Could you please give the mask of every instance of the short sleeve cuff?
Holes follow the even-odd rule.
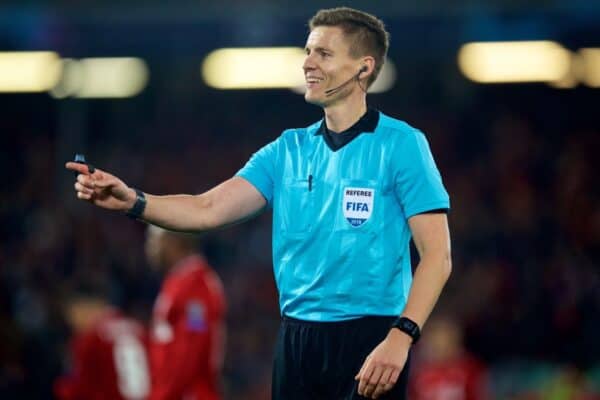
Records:
[[[270,207],[272,207],[272,198],[270,195],[271,192],[269,182],[263,181],[257,177],[242,170],[238,172],[235,176],[243,178],[256,188],[265,199]]]
[[[442,209],[449,210],[450,206],[449,201],[445,200],[440,201],[432,202],[414,207],[405,210],[406,219],[416,215],[424,213],[435,210],[440,210]]]

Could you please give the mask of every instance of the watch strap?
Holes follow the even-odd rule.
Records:
[[[398,317],[392,325],[392,328],[396,328],[405,333],[412,338],[412,343],[415,344],[419,339],[421,335],[420,329],[418,324],[410,319],[406,317]]]
[[[134,188],[134,190],[136,193],[136,199],[134,204],[132,208],[126,212],[127,216],[133,219],[139,219],[141,218],[146,207],[147,200],[145,194],[141,190]]]

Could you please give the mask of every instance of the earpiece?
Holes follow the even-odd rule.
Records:
[[[357,81],[360,87],[360,74],[367,71],[368,67],[364,64],[360,69],[358,73],[337,87],[326,90],[325,93],[326,96],[330,96],[337,92],[350,83],[354,81]],[[366,92],[364,89],[362,90]]]

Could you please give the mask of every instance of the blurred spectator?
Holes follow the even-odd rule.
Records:
[[[147,230],[146,253],[151,264],[166,274],[161,290],[154,307],[150,339],[150,348],[152,375],[152,387],[151,400],[217,400],[222,398],[221,379],[223,364],[225,337],[225,301],[223,289],[220,279],[197,251],[194,237],[170,232],[154,226],[149,226]]]
[[[462,330],[456,321],[450,317],[438,314],[430,318],[423,333],[422,341],[416,349],[416,359],[414,364],[412,384],[410,390],[412,400],[484,400],[489,398],[487,382],[487,372],[485,366],[464,348]]]
[[[71,365],[69,374],[61,377],[55,382],[55,396],[61,400],[99,400],[103,399],[144,400],[149,393],[150,379],[146,350],[146,336],[144,327],[138,322],[126,317],[114,307],[110,306],[105,297],[97,293],[87,291],[72,295],[67,301],[66,308],[67,318],[74,332],[71,342]]]

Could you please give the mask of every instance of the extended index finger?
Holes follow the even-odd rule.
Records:
[[[77,172],[81,174],[89,174],[90,172],[87,164],[83,164],[74,162],[67,162],[65,165],[66,168],[73,171]]]

